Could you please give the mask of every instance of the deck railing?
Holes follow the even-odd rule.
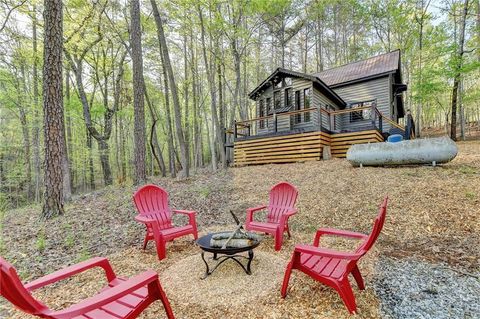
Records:
[[[312,131],[345,132],[344,122],[349,122],[350,128],[346,131],[360,131],[374,129],[383,132],[384,125],[387,123],[392,127],[399,129],[403,134],[405,131],[404,127],[380,112],[376,106],[376,101],[365,101],[371,103],[371,105],[333,111],[327,110],[318,106],[305,109],[281,113],[275,113],[271,115],[235,122],[232,133],[234,134],[235,139],[256,136],[282,133],[286,133],[294,131],[308,130]],[[351,118],[347,119],[345,117],[357,112],[362,112],[362,117],[357,123],[351,122]],[[365,117],[363,111],[369,111]]]
[[[240,137],[254,136],[292,130],[295,126],[299,126],[303,123],[308,125],[308,123],[313,123],[314,119],[314,112],[318,112],[318,108],[310,108],[281,113],[275,113],[271,115],[260,117],[242,121],[236,121],[234,124],[233,133],[235,138]]]

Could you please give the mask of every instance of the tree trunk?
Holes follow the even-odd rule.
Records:
[[[200,6],[198,6],[201,29],[202,48],[205,67],[210,90],[211,104],[211,113],[213,122],[212,125],[212,132],[213,136],[216,140],[219,147],[220,157],[223,167],[226,168],[227,166],[226,157],[223,140],[223,130],[220,124],[218,117],[217,110],[216,91],[215,70],[215,58],[211,59],[214,60],[209,64],[207,56],[206,44],[205,39],[205,30],[202,11]],[[215,171],[217,168],[216,157],[214,160],[212,152],[212,166]]]
[[[233,121],[235,120],[236,109],[240,111],[240,117],[242,121],[247,119],[247,115],[244,109],[239,106],[239,97],[241,85],[241,57],[238,51],[238,47],[237,40],[235,39],[231,41],[231,48],[233,57],[235,74],[235,86],[233,98],[233,104],[232,108],[230,112],[231,116],[230,117],[230,125],[233,125]]]
[[[182,127],[182,122],[180,104],[177,87],[175,81],[173,70],[170,59],[167,45],[163,27],[163,23],[155,0],[151,0],[151,3],[156,24],[158,40],[161,48],[161,53],[163,56],[164,69],[168,78],[172,95],[173,104],[174,108],[175,126],[180,151],[181,163],[184,177],[189,177],[188,148],[186,144],[184,133]]]
[[[146,168],[145,163],[146,155],[145,138],[146,134],[145,121],[144,98],[143,60],[142,55],[141,29],[140,18],[140,11],[139,0],[131,0],[130,10],[131,16],[131,32],[130,37],[133,73],[134,126],[134,159],[135,163],[134,168],[134,184],[139,185],[145,183],[146,179]]]
[[[460,136],[462,140],[465,140],[465,128],[466,124],[465,111],[463,103],[463,78],[461,78],[459,83],[458,94],[458,101],[460,117]]]
[[[191,163],[190,158],[190,137],[189,114],[189,79],[188,68],[187,45],[187,34],[186,31],[183,38],[184,42],[184,82],[185,80],[184,89],[184,110],[185,108],[184,117],[184,127],[183,129],[185,137],[187,167],[188,166],[189,168]]]
[[[169,88],[169,83],[166,72],[165,68],[164,59],[164,54],[160,53],[161,62],[163,70],[164,89],[165,103],[166,118],[168,147],[169,165],[170,176],[174,178],[176,177],[175,156],[174,136],[173,131],[172,124],[170,107]],[[159,41],[160,52],[162,52],[162,47]]]
[[[90,190],[95,190],[95,176],[94,171],[93,156],[93,152],[92,137],[90,132],[87,128],[86,132],[87,136],[88,160],[88,164],[89,178]]]
[[[45,161],[45,190],[44,203],[42,212],[43,218],[48,219],[60,215],[64,213],[63,196],[63,180],[62,161],[65,149],[63,97],[62,96],[62,77],[63,21],[62,2],[54,0],[44,0],[44,48],[43,93],[44,127]]]
[[[109,160],[109,146],[106,140],[101,139],[97,141],[98,145],[100,160],[101,165],[102,169],[105,186],[113,184],[112,183],[112,175]]]
[[[317,67],[317,71],[323,71],[324,67],[323,58],[323,28],[322,19],[323,13],[322,11],[317,19]]]
[[[66,127],[67,145],[66,143],[67,149],[67,154],[69,166],[69,172],[70,188],[71,193],[74,188],[74,182],[75,172],[73,168],[75,163],[73,163],[73,143],[72,124],[72,120],[70,106],[70,82],[71,84],[70,73],[67,68],[65,83],[66,81],[66,87],[65,92],[67,105],[66,108]]]
[[[422,64],[423,36],[423,16],[422,16],[420,24],[419,39],[419,81],[420,87],[422,84]],[[422,97],[419,98],[421,99],[417,102],[416,117],[415,130],[416,128],[415,136],[420,139],[421,133],[421,129],[422,125],[421,121],[422,105]],[[422,5],[422,11],[423,9],[423,3]]]
[[[94,91],[91,95],[91,102],[88,101],[83,82],[83,61],[88,51],[97,43],[101,40],[101,37],[91,43],[89,47],[85,48],[79,56],[72,56],[70,53],[66,52],[66,56],[74,72],[77,85],[77,90],[83,109],[83,114],[87,128],[89,131],[91,137],[95,138],[99,146],[102,165],[102,170],[104,177],[104,185],[112,185],[112,180],[111,171],[108,148],[109,150],[108,143],[111,135],[113,123],[113,117],[118,110],[120,95],[121,82],[124,71],[124,61],[126,57],[127,51],[124,51],[121,56],[119,62],[119,70],[115,78],[115,85],[113,97],[113,108],[108,108],[108,95],[106,85],[102,93],[104,97],[104,105],[105,111],[104,115],[103,134],[98,131],[94,125],[91,116],[90,107],[93,103],[93,99],[95,95],[96,84],[97,85],[99,81],[94,81]],[[100,146],[100,144],[108,144],[104,145]]]
[[[119,123],[120,143],[120,152],[121,174],[121,181],[122,183],[126,181],[127,177],[127,169],[126,148],[126,139],[124,130],[123,119],[122,117],[119,117]]]
[[[452,101],[451,106],[452,110],[451,115],[451,129],[450,136],[452,140],[457,141],[457,132],[456,128],[457,124],[457,103],[459,92],[459,83],[461,79],[461,70],[463,62],[465,31],[466,19],[468,12],[468,4],[469,0],[465,0],[462,14],[460,22],[459,41],[458,48],[456,56],[456,64],[455,73],[452,92]]]
[[[32,192],[31,161],[30,136],[30,132],[28,128],[28,123],[26,109],[26,104],[24,100],[27,96],[27,88],[26,81],[25,66],[22,64],[20,68],[21,82],[21,87],[22,88],[18,87],[19,92],[18,93],[18,104],[22,133],[23,137],[24,151],[25,179],[26,189],[27,198],[30,199]]]
[[[33,16],[32,20],[33,30],[33,34],[32,38],[33,42],[33,102],[34,112],[33,141],[34,164],[35,178],[35,201],[38,202],[40,201],[41,168],[40,149],[40,126],[39,101],[38,78],[38,59],[37,36],[37,28],[36,5],[33,8]]]
[[[64,201],[67,202],[71,200],[72,192],[72,180],[71,165],[69,165],[69,153],[71,149],[72,144],[71,143],[72,138],[71,125],[71,119],[68,108],[69,108],[70,98],[69,73],[67,68],[65,79],[66,84],[65,95],[67,104],[66,107],[67,109],[65,113],[67,114],[66,121],[67,119],[66,134],[66,139],[64,143],[65,149],[64,156],[62,160],[62,167],[64,176],[63,181],[63,191]]]
[[[193,111],[193,165],[195,174],[199,166],[201,166],[200,162],[201,154],[201,137],[199,131],[199,126],[198,97],[198,87],[197,82],[198,71],[196,63],[195,50],[193,39],[193,29],[191,29],[190,38],[190,45],[192,54],[191,57],[192,61],[191,65],[192,83],[192,89]]]
[[[152,124],[150,132],[150,146],[152,154],[154,157],[161,172],[161,174],[164,178],[166,175],[166,169],[161,148],[160,148],[156,131],[156,127],[158,119],[154,111],[153,105],[152,105],[145,87],[145,99],[147,103],[152,120]]]

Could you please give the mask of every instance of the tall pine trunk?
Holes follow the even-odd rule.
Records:
[[[461,18],[460,22],[459,41],[457,51],[455,58],[455,73],[452,92],[451,115],[451,129],[450,136],[452,140],[457,141],[457,104],[459,93],[459,86],[461,79],[461,70],[463,63],[465,32],[466,19],[468,12],[468,6],[469,0],[465,0],[464,4]]]
[[[44,48],[43,91],[44,129],[45,159],[45,193],[42,214],[45,219],[64,214],[63,195],[63,181],[62,160],[64,156],[65,147],[64,124],[64,115],[62,91],[63,21],[62,2],[55,0],[44,0]]]
[[[146,180],[146,163],[145,165],[146,155],[145,138],[146,134],[145,121],[144,98],[143,60],[142,55],[141,29],[140,18],[140,11],[139,0],[131,0],[130,8],[131,18],[131,32],[130,37],[133,73],[133,90],[134,112],[134,181],[136,185],[143,184]]]

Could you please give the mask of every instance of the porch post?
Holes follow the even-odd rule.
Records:
[[[322,129],[322,117],[321,106],[317,105],[316,107],[318,116],[317,115],[318,121],[318,129],[321,133]]]
[[[234,129],[233,127],[234,131],[234,139],[237,139],[237,122],[238,121],[234,120]]]
[[[376,109],[376,103],[374,103],[376,102],[372,103],[371,110],[371,119],[373,128],[376,129],[376,114],[377,116]]]

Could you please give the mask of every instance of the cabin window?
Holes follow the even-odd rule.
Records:
[[[300,95],[300,91],[295,91],[295,111],[297,111],[301,109],[301,102]],[[295,118],[294,121],[295,124],[300,123],[301,123],[301,114],[295,114],[294,117]]]
[[[304,109],[309,109],[311,106],[311,89],[309,88],[305,89],[304,90]],[[304,122],[310,122],[310,112],[305,112],[304,115]]]
[[[279,89],[283,87],[283,81],[281,80],[275,84],[274,87],[275,89]]]
[[[292,84],[292,78],[288,77],[284,79],[285,82],[285,86],[291,86]]]
[[[277,109],[281,108],[281,91],[275,91],[274,94],[274,108]]]
[[[363,113],[360,109],[360,111],[352,112],[350,114],[350,122],[354,122],[361,121],[365,118],[363,118]],[[360,105],[356,104],[357,105],[352,105],[352,109],[361,107]]]
[[[259,117],[264,117],[265,115],[264,101],[263,99],[259,101]],[[259,124],[260,128],[261,129],[265,128],[265,122],[264,120],[260,120]]]
[[[272,104],[271,99],[270,97],[266,99],[266,103],[267,115],[268,113],[269,115],[272,110]]]
[[[365,120],[371,118],[371,110],[369,109],[365,109],[363,110],[356,111],[350,113],[350,122],[356,122]],[[366,107],[371,107],[373,103],[372,101],[368,101],[366,102],[360,102],[351,104],[350,107],[352,109]]]
[[[291,107],[293,104],[293,99],[292,90],[291,88],[287,88],[286,90],[285,88],[285,107]]]

